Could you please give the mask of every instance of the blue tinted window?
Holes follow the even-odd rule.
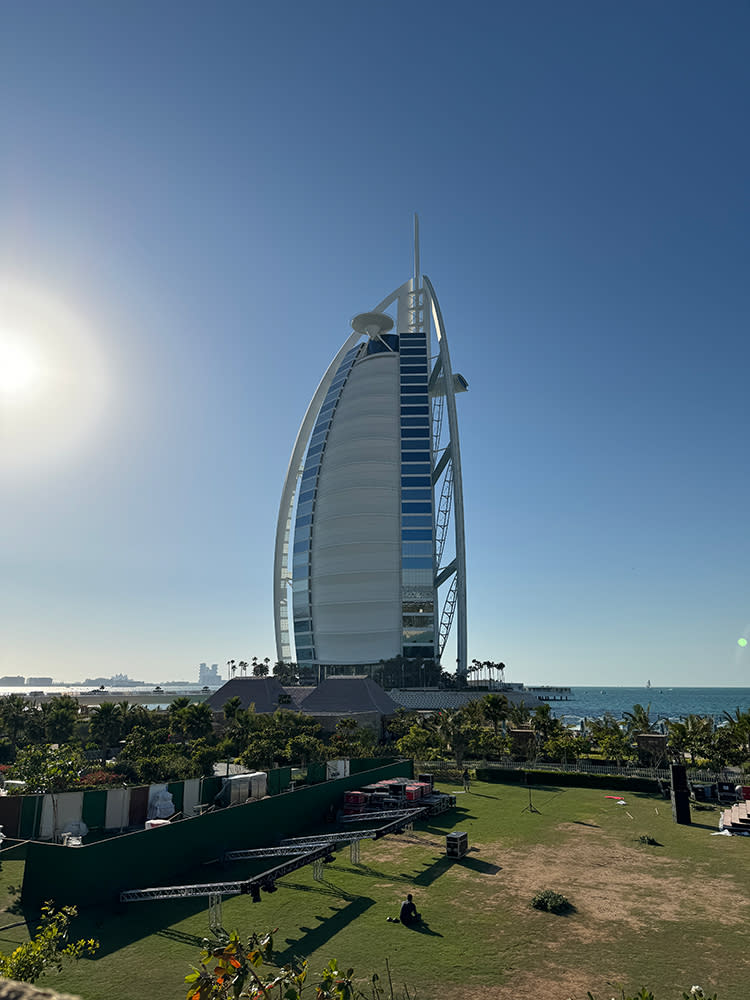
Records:
[[[305,649],[297,648],[296,652],[297,660],[302,661],[309,661],[313,659],[314,655],[314,649]]]
[[[306,526],[310,525],[312,521],[312,515],[307,515],[296,518],[296,525],[297,529]]]
[[[296,575],[292,585],[293,597],[296,600],[298,594],[301,594],[307,590],[309,585],[309,581],[307,577],[297,578]]]
[[[433,564],[431,557],[418,557],[404,556],[402,560],[402,564],[405,569],[411,568],[416,569],[431,569]]]
[[[402,502],[402,514],[426,514],[432,512],[432,503],[417,502],[413,503],[406,502]]]
[[[401,427],[429,427],[430,420],[428,416],[402,416],[400,419]]]
[[[428,475],[432,472],[429,463],[403,463],[402,461],[401,470],[402,475]]]
[[[298,516],[308,515],[312,513],[313,502],[311,500],[306,502],[298,504],[297,511]]]
[[[430,461],[430,452],[428,447],[424,442],[416,441],[404,441],[402,444],[402,461]]]
[[[412,528],[402,528],[402,541],[427,541],[431,542],[433,534],[431,528],[420,528],[416,529]]]
[[[403,556],[413,556],[432,557],[432,541],[418,541],[410,542],[402,542],[402,552]]]
[[[414,374],[406,374],[401,376],[401,386],[416,384],[422,385],[423,386],[426,380],[425,376]]]
[[[293,549],[294,553],[306,552],[309,550],[310,544],[309,539],[304,539],[295,542]]]
[[[408,403],[415,404],[420,403],[427,404],[428,400],[428,396],[425,393],[425,388],[414,386],[401,387],[401,395],[402,403]]]
[[[316,490],[312,489],[300,494],[299,500],[301,505],[308,501],[311,501],[314,497]]]
[[[421,347],[419,346],[402,347],[401,352],[401,356],[404,358],[413,357],[422,358],[426,357],[426,345]]]
[[[401,405],[401,415],[422,415],[429,416],[429,407],[421,405]]]
[[[400,369],[402,378],[407,375],[418,375],[422,377],[426,376],[427,372],[427,367],[426,362],[424,364],[406,365],[407,364],[402,364]]]
[[[312,436],[309,443],[311,446],[316,445],[321,443],[325,440],[327,433],[327,428],[322,430],[315,432]]]
[[[312,632],[312,624],[310,620],[301,620],[299,621],[295,621],[294,624],[295,634],[299,633]]]
[[[431,485],[431,478],[428,474],[427,476],[401,476],[401,483],[402,487],[423,487]]]
[[[311,457],[321,452],[323,448],[323,443],[318,443],[320,444],[312,445],[308,450],[308,456]]]
[[[424,489],[406,488],[402,490],[402,500],[406,501],[409,500],[430,500],[432,497],[432,491],[429,489]]]
[[[422,428],[402,428],[401,433],[401,438],[429,438],[430,434],[429,426]]]
[[[404,514],[402,517],[402,524],[403,528],[428,527],[432,527],[432,517],[427,515],[420,514],[411,516]]]

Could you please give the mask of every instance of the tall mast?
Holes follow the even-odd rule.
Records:
[[[419,221],[418,214],[414,212],[414,288],[415,292],[419,288],[420,270],[420,256],[419,233]]]

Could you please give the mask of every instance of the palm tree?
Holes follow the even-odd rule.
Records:
[[[750,708],[743,713],[738,706],[734,715],[726,711],[724,712],[733,740],[744,754],[750,754]]]
[[[634,735],[637,733],[646,733],[650,732],[655,724],[650,721],[650,702],[645,708],[639,704],[634,704],[632,712],[624,712],[623,717],[626,722],[626,728],[628,735]]]
[[[521,728],[527,725],[530,719],[530,711],[522,700],[520,703],[510,702],[508,713],[508,720],[514,728]]]
[[[508,719],[509,705],[506,695],[486,694],[482,701],[485,717],[492,726],[496,737],[498,734],[498,724]]]
[[[102,767],[106,764],[108,748],[119,739],[122,726],[122,713],[119,705],[111,702],[105,702],[91,713],[89,730],[91,737],[99,743]]]
[[[240,669],[241,676],[247,676],[248,662],[243,660],[244,661],[240,661],[238,665]]]
[[[237,669],[236,660],[232,659],[227,661],[227,667],[232,679],[234,678]]]
[[[11,744],[15,746],[26,721],[28,706],[26,699],[22,695],[12,694],[0,698],[0,716],[3,726],[9,737]]]
[[[229,721],[235,718],[239,710],[241,710],[242,704],[241,700],[239,696],[234,696],[226,701],[223,707],[224,720]]]
[[[263,662],[257,662],[257,658],[253,657],[253,676],[258,677],[263,677],[267,676],[268,672],[268,668],[267,663]]]

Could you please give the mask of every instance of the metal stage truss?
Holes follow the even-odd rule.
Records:
[[[212,933],[221,933],[221,897],[250,893],[257,902],[261,890],[274,891],[276,880],[309,864],[313,864],[313,878],[319,882],[322,878],[322,866],[325,859],[332,860],[331,856],[338,846],[350,843],[353,863],[359,862],[359,842],[365,839],[377,840],[390,833],[396,833],[411,828],[414,820],[428,814],[428,810],[424,807],[405,810],[393,810],[343,817],[344,821],[357,822],[389,819],[388,823],[380,827],[332,833],[325,836],[287,839],[281,846],[225,852],[224,861],[234,861],[286,856],[289,860],[249,879],[134,889],[121,892],[120,902],[129,902],[204,897],[209,897],[209,922]]]
[[[120,902],[134,902],[152,900],[184,898],[207,897],[217,894],[225,895],[258,894],[262,888],[272,887],[276,880],[291,872],[332,854],[335,848],[333,843],[328,842],[296,856],[284,863],[249,879],[220,882],[158,887],[123,891],[120,895]]]
[[[341,821],[345,823],[364,822],[366,821],[386,819],[401,819],[408,818],[412,821],[426,813],[426,808],[420,808],[408,810],[395,810],[367,813],[363,813],[358,815],[342,816]]]

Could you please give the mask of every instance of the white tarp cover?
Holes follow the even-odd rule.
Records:
[[[39,839],[44,840],[50,840],[63,831],[69,824],[80,822],[82,817],[83,791],[44,795],[39,832]]]
[[[200,789],[201,779],[198,778],[184,780],[183,812],[184,816],[188,817],[193,816],[196,809],[200,801]]]
[[[155,784],[150,786],[147,813],[147,819],[167,819],[174,814],[175,810],[172,794],[168,792],[166,784]]]
[[[326,775],[328,780],[344,777],[348,777],[350,772],[350,763],[348,759],[340,759],[338,760],[329,760],[327,763],[327,770]]]
[[[130,788],[110,788],[107,792],[105,819],[105,830],[119,830],[129,827]]]

